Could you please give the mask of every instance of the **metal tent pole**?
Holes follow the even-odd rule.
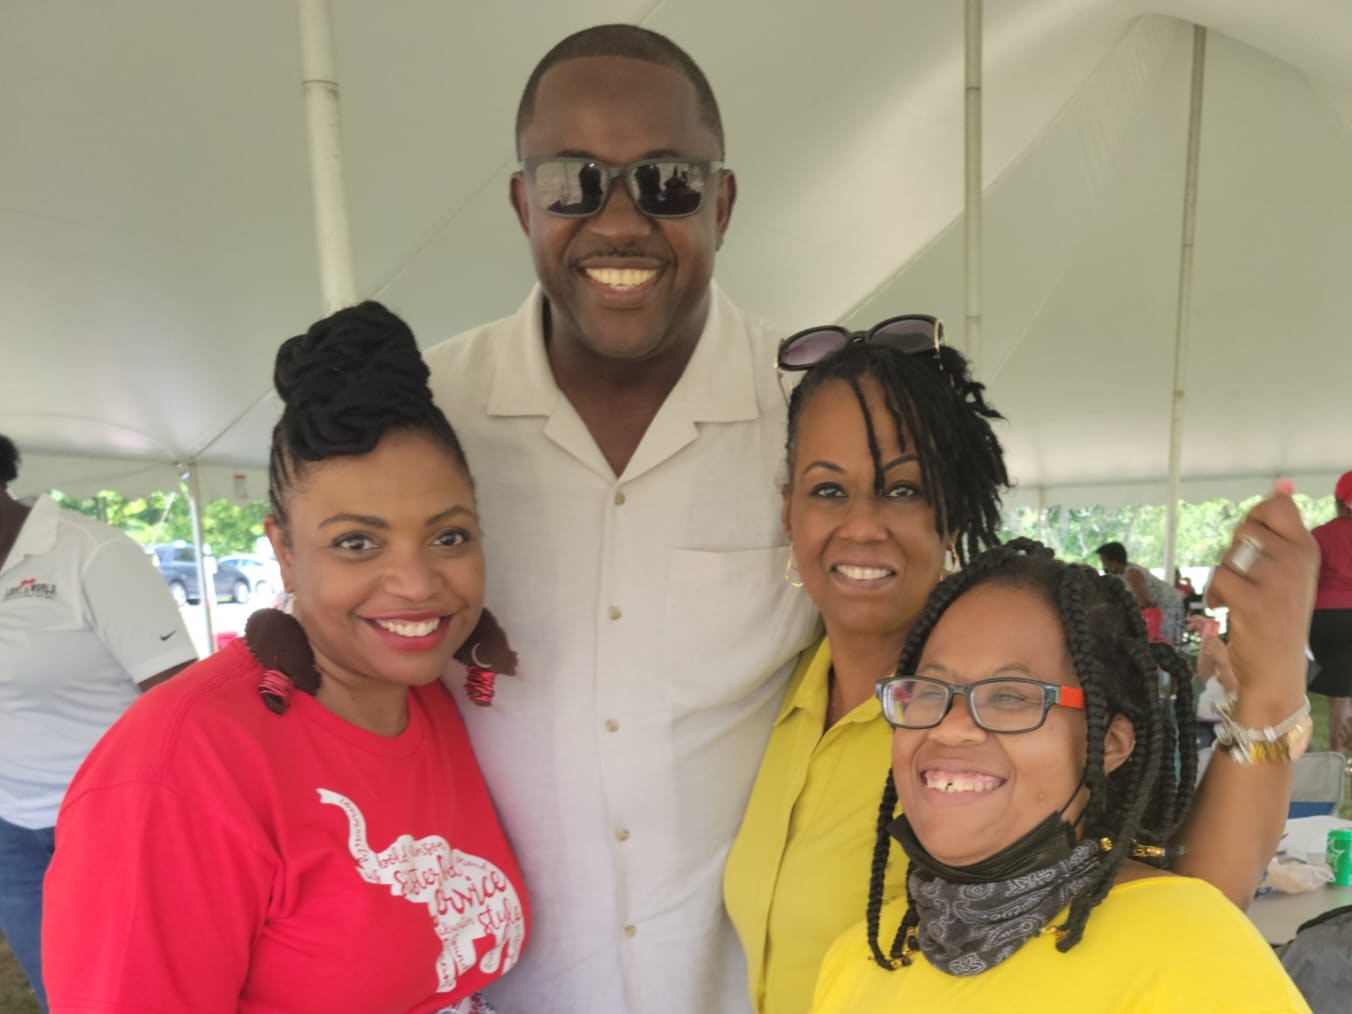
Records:
[[[214,575],[208,573],[205,560],[203,533],[201,521],[201,494],[197,462],[189,462],[184,468],[182,480],[186,487],[199,583],[200,601],[204,613],[207,644],[206,653],[210,654],[215,651],[214,610]]]
[[[355,303],[355,278],[346,204],[341,145],[339,90],[334,66],[331,15],[328,0],[298,0],[303,70],[303,81],[318,255],[325,314]]]
[[[966,349],[974,378],[982,378],[982,320],[981,297],[982,237],[982,90],[982,28],[983,0],[966,0],[965,25],[965,185],[964,212],[965,244],[965,335]]]
[[[1193,276],[1197,191],[1206,49],[1206,28],[1195,24],[1193,35],[1192,69],[1178,294],[1172,389],[1168,475],[1166,494],[1165,578],[1172,585],[1175,565],[1186,383],[1186,369]]]

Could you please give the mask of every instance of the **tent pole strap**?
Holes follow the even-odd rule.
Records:
[[[1186,383],[1186,372],[1191,298],[1192,294],[1198,173],[1202,120],[1207,28],[1194,24],[1189,116],[1177,309],[1175,350],[1173,370],[1168,479],[1166,498],[1165,578],[1172,585],[1176,554]]]
[[[965,305],[965,345],[973,376],[980,380],[982,376],[982,310],[981,306],[982,230],[982,92],[983,0],[966,0],[965,25],[965,181],[964,215],[965,268],[964,279]]]
[[[329,0],[297,0],[300,22],[304,97],[321,287],[326,314],[355,303],[355,278],[346,203],[341,146],[339,91],[333,56],[333,38]]]

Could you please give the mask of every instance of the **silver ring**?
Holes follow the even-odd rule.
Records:
[[[1227,557],[1226,564],[1233,570],[1243,576],[1247,576],[1250,570],[1263,554],[1263,546],[1259,540],[1247,535],[1242,537]]]

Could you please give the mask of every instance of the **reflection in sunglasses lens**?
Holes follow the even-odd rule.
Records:
[[[596,165],[583,161],[559,161],[540,162],[535,168],[534,181],[540,206],[550,213],[569,216],[584,216],[592,213],[600,207],[604,191],[602,171]]]
[[[804,367],[813,365],[842,348],[848,343],[850,337],[838,330],[823,329],[802,333],[795,342],[784,350],[781,359],[783,365],[791,367]]]
[[[904,320],[891,323],[872,333],[871,340],[876,343],[886,345],[908,353],[931,349],[934,345],[934,327],[927,321],[920,320],[910,321]]]
[[[700,206],[703,188],[703,180],[698,167],[686,161],[649,162],[634,169],[634,181],[639,193],[638,206],[647,214],[659,216],[684,216],[694,213]]]

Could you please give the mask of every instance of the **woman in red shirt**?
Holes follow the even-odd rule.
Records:
[[[76,777],[59,813],[44,928],[44,966],[52,1011],[349,1012],[481,1011],[477,992],[512,968],[521,955],[528,922],[523,885],[452,698],[440,680],[457,648],[484,664],[506,644],[483,612],[483,558],[473,484],[458,440],[427,389],[428,373],[409,328],[378,303],[366,303],[335,314],[281,346],[274,379],[285,408],[272,440],[268,529],[292,602],[292,615],[265,609],[251,617],[244,637],[138,701],[101,741]]]

